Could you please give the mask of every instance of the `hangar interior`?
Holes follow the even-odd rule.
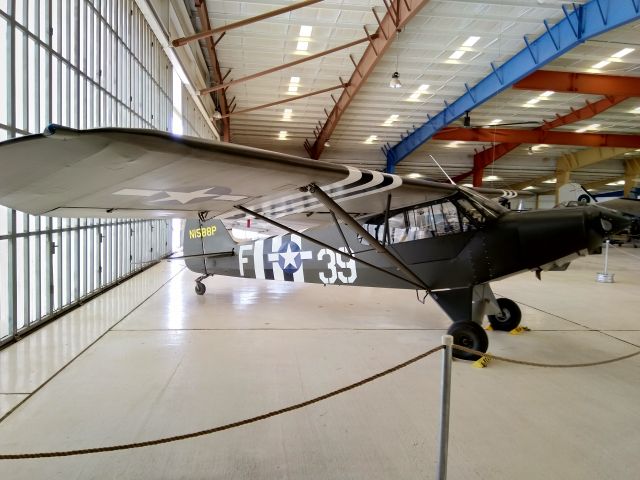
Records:
[[[521,208],[551,207],[558,202],[560,187],[575,182],[594,195],[636,197],[640,171],[640,5],[637,0],[593,0],[568,3],[554,0],[323,0],[313,1],[259,0],[0,0],[0,93],[0,141],[42,132],[51,123],[84,130],[101,127],[141,128],[259,148],[413,178],[447,181],[432,155],[456,183],[526,192]],[[204,296],[193,294],[194,275],[179,262],[155,262],[180,249],[182,221],[169,218],[62,218],[34,215],[0,206],[0,453],[61,451],[131,443],[187,433],[255,416],[312,398],[379,372],[438,345],[450,321],[434,302],[419,303],[405,290],[340,287],[213,277]],[[0,460],[0,472],[11,478],[435,478],[440,368],[434,356],[374,383],[298,411],[229,431],[159,446],[66,458]],[[481,371],[464,362],[455,362],[448,478],[635,478],[638,472],[640,365],[638,358],[588,368],[546,369],[495,362]],[[568,271],[520,275],[495,282],[495,294],[516,300],[531,331],[518,336],[492,332],[492,354],[555,364],[593,363],[632,352],[640,346],[638,325],[640,254],[625,244],[611,249],[607,265],[616,275],[615,283],[596,283],[604,258],[593,255],[573,262]],[[236,235],[260,235],[260,229],[236,224]]]

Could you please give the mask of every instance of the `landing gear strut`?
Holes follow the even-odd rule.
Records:
[[[459,321],[453,323],[448,330],[448,334],[453,336],[453,344],[465,347],[485,353],[488,347],[488,338],[486,333],[480,324],[470,321]],[[453,357],[466,360],[477,360],[481,356],[453,349]]]
[[[195,280],[196,283],[195,288],[195,293],[200,296],[203,295],[206,291],[206,286],[201,281],[212,275],[208,274],[206,274],[199,277]]]
[[[488,315],[488,319],[492,328],[495,330],[506,331],[510,331],[516,328],[520,323],[522,317],[521,310],[515,302],[507,298],[498,298],[497,302],[501,312],[494,315]]]

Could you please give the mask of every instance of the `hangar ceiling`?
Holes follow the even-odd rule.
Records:
[[[214,35],[211,40],[199,40],[204,51],[214,42],[220,78],[212,71],[210,85],[195,85],[202,89],[241,79],[224,90],[209,92],[220,105],[223,93],[231,115],[217,123],[228,122],[231,142],[380,170],[387,168],[387,157],[381,147],[398,145],[406,135],[451,104],[527,47],[524,37],[531,43],[549,28],[568,19],[574,8],[556,0],[454,0],[398,0],[326,0],[306,3],[300,8]],[[476,182],[497,187],[535,187],[538,192],[555,188],[548,181],[556,177],[556,166],[574,158],[570,179],[604,191],[622,188],[605,184],[623,181],[626,168],[640,160],[640,23],[636,15],[631,22],[585,41],[544,66],[541,70],[614,76],[631,90],[631,95],[614,92],[609,82],[594,81],[603,91],[563,91],[557,78],[541,78],[536,88],[508,88],[469,112],[470,126],[519,123],[502,127],[485,127],[476,135],[463,126],[463,117],[454,120],[401,161],[394,170],[400,174],[419,174],[429,178],[444,179],[428,156],[434,155],[451,175],[471,184],[475,158],[484,150],[485,169],[476,174]],[[218,28],[302,2],[281,0],[185,0],[193,11],[206,11],[211,28]],[[363,64],[370,41],[387,17],[403,19],[402,9],[410,18],[399,32],[372,40],[379,57],[375,65]],[[616,146],[606,134],[625,135],[623,149],[598,151],[599,161],[583,166],[576,162],[581,151],[594,149],[587,139]],[[336,121],[327,120],[344,90],[340,85],[360,76],[367,78]],[[575,134],[561,144],[524,141],[514,132],[534,129]],[[610,9],[638,5],[634,0],[575,1],[575,5],[597,4],[604,20]],[[333,53],[247,80],[242,78],[358,41],[364,41]],[[325,90],[329,91],[243,113],[246,110]],[[393,72],[398,71],[402,88],[390,88],[389,84]],[[506,140],[512,145],[503,157],[494,147]],[[304,149],[305,142],[320,149]]]

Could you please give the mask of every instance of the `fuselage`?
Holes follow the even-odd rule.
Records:
[[[461,222],[457,228],[443,229],[433,225],[432,235],[408,223],[392,232],[387,220],[386,232],[377,231],[378,237],[386,240],[388,250],[403,262],[432,290],[458,288],[482,284],[527,270],[545,269],[559,261],[564,262],[576,256],[596,252],[601,245],[603,237],[626,221],[613,214],[606,214],[592,206],[527,212],[503,212],[481,223]],[[341,235],[334,224],[306,231],[305,235],[345,252],[350,251],[355,259],[328,249],[297,234],[288,234],[251,242],[237,243],[233,249],[233,255],[225,257],[186,260],[190,269],[198,272],[251,278],[323,284],[416,289],[415,284],[401,279],[402,275],[387,257],[379,253],[359,235],[343,226]],[[205,254],[215,252],[205,243]],[[374,268],[354,259],[365,261],[379,268]],[[408,218],[405,212],[400,218]],[[370,231],[372,225],[365,225]],[[386,274],[381,269],[393,275]]]

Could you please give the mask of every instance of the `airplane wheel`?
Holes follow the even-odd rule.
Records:
[[[199,295],[204,295],[204,294],[206,291],[206,287],[203,283],[199,282],[196,282],[195,289],[196,294]]]
[[[507,298],[498,298],[497,302],[502,312],[501,314],[492,315],[488,315],[488,319],[493,329],[503,331],[511,331],[519,325],[522,317],[521,310],[515,302]]]
[[[488,338],[486,333],[482,326],[472,321],[459,321],[452,324],[448,330],[448,334],[452,336],[454,344],[462,346],[486,353],[488,346]],[[453,357],[465,360],[476,360],[481,357],[477,355],[453,349]]]

